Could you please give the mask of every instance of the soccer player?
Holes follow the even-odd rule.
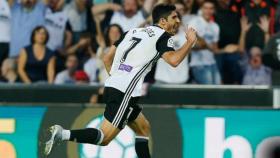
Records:
[[[104,64],[110,76],[105,83],[105,87],[104,98],[106,102],[106,106],[104,114],[104,119],[100,128],[101,129],[90,128],[75,130],[64,130],[61,126],[57,125],[50,127],[51,136],[50,140],[46,143],[45,150],[46,156],[50,153],[54,143],[58,141],[73,141],[79,143],[86,143],[104,146],[110,143],[111,140],[115,138],[122,129],[127,125],[134,131],[136,135],[135,148],[138,158],[150,158],[148,143],[150,131],[150,124],[141,111],[142,109],[137,103],[137,101],[141,95],[142,84],[145,76],[151,69],[152,65],[161,57],[169,64],[175,67],[181,62],[190,51],[196,41],[196,31],[192,28],[188,28],[185,33],[186,41],[182,47],[175,51],[173,47],[173,41],[170,37],[175,34],[180,25],[180,21],[175,10],[175,5],[160,4],[153,9],[152,16],[154,24],[155,25],[144,28],[138,28],[132,29],[125,33],[110,49],[108,53],[104,58]]]

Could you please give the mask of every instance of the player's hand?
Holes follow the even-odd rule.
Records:
[[[191,27],[188,27],[187,31],[186,32],[186,38],[188,43],[192,44],[192,46],[194,46],[197,40],[197,34],[195,29]]]

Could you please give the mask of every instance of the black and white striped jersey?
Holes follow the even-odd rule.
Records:
[[[141,96],[142,85],[145,77],[147,73],[151,70],[153,64],[160,58],[162,54],[168,51],[174,51],[173,45],[173,41],[170,35],[161,28],[157,26],[151,26],[144,28],[138,28],[132,29],[125,33],[115,44],[117,48],[110,73],[111,76],[107,79],[105,83],[105,87],[112,87],[117,89],[129,95],[134,97]]]

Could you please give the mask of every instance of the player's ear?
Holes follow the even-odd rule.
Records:
[[[166,24],[167,20],[164,18],[160,18],[160,23],[164,25]]]

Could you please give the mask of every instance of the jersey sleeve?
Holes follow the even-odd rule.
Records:
[[[218,42],[219,40],[220,33],[220,29],[218,25],[216,24],[214,24],[214,37],[213,42]]]
[[[66,30],[72,32],[72,28],[70,23],[69,20],[67,20],[66,25]]]
[[[165,32],[158,40],[156,44],[156,48],[157,50],[160,54],[161,57],[165,52],[171,51],[175,51],[174,46],[174,42],[170,35],[169,34]]]
[[[128,32],[129,31],[125,32],[125,33],[121,35],[120,39],[115,42],[114,44],[116,47],[121,43],[125,36]]]

